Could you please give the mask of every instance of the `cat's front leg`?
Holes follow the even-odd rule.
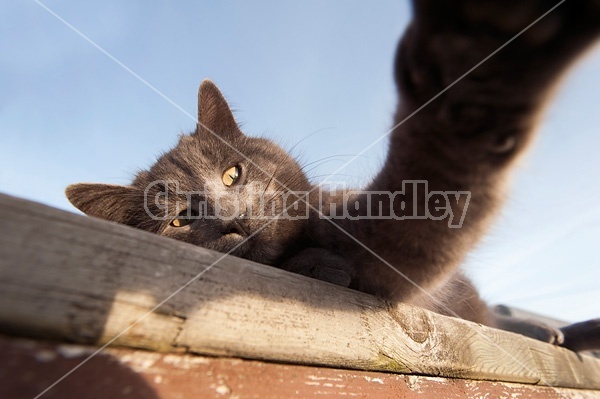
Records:
[[[414,0],[414,17],[398,48],[395,71],[401,97],[391,134],[390,150],[382,170],[368,187],[368,191],[400,193],[391,204],[393,214],[400,216],[383,220],[340,220],[338,224],[373,252],[364,250],[353,241],[337,234],[335,228],[325,226],[317,237],[356,264],[360,290],[408,302],[421,289],[434,290],[446,275],[454,271],[480,239],[495,215],[504,197],[507,177],[514,162],[531,140],[543,106],[556,83],[572,62],[600,36],[600,0],[567,1],[537,21],[558,2],[541,0],[522,1],[476,0],[458,0],[450,2],[427,0]],[[437,206],[429,194],[445,195],[446,218],[433,218]],[[379,203],[371,202],[370,214],[378,214]],[[459,224],[453,224],[453,215],[464,215]],[[357,199],[368,205],[366,195]]]
[[[522,319],[511,316],[496,314],[495,313],[493,326],[503,330],[517,333],[525,336],[556,345],[563,345],[565,338],[563,332],[560,330],[540,321],[529,319]]]
[[[351,265],[342,257],[330,251],[320,248],[308,248],[288,259],[280,265],[278,267],[284,270],[299,274],[344,287],[349,287],[354,275]]]
[[[574,351],[595,350],[600,349],[600,318],[572,324],[564,327],[560,329],[564,336],[564,343],[561,345]]]

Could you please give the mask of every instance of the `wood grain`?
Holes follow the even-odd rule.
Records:
[[[0,330],[15,334],[99,345],[114,340],[114,344],[157,351],[185,352],[354,369],[594,389],[600,389],[600,361],[514,334],[443,316],[404,304],[391,305],[371,296],[269,267],[108,222],[73,214],[5,195],[0,195]]]

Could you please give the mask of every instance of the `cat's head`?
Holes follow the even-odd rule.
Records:
[[[69,201],[85,214],[135,227],[197,245],[272,265],[294,241],[303,235],[308,206],[295,195],[310,191],[310,184],[297,162],[277,145],[266,139],[248,137],[241,132],[228,105],[215,85],[205,80],[200,86],[198,97],[198,123],[196,131],[181,138],[176,147],[161,156],[150,169],[139,173],[131,184],[126,186],[102,184],[82,183],[69,186],[65,191]]]

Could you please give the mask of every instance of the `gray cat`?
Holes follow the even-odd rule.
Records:
[[[383,168],[364,191],[324,192],[311,185],[297,162],[269,140],[243,135],[222,95],[210,81],[201,83],[198,99],[198,128],[190,135],[181,137],[177,146],[159,158],[149,170],[139,173],[131,185],[79,184],[67,187],[67,198],[84,213],[274,266],[397,301],[409,302],[442,313],[516,332],[578,350],[600,347],[598,320],[572,325],[560,331],[536,322],[511,318],[491,312],[458,266],[482,236],[501,203],[505,184],[515,160],[528,145],[538,116],[549,93],[567,67],[600,35],[600,3],[592,0],[564,3],[520,35],[514,36],[555,5],[549,1],[484,1],[466,0],[449,3],[431,1],[414,2],[414,18],[399,44],[394,71],[400,94],[388,155]],[[406,182],[427,182],[426,189]],[[400,193],[391,197],[381,193]]]

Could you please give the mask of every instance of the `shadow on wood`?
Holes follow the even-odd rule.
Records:
[[[577,388],[600,389],[600,361],[514,334],[443,316],[404,304],[392,305],[368,295],[183,243],[124,226],[73,214],[0,194],[0,216],[4,222],[0,234],[0,329],[8,333],[97,345],[112,341],[118,345],[167,352],[187,352],[333,367],[459,378],[480,379]]]

